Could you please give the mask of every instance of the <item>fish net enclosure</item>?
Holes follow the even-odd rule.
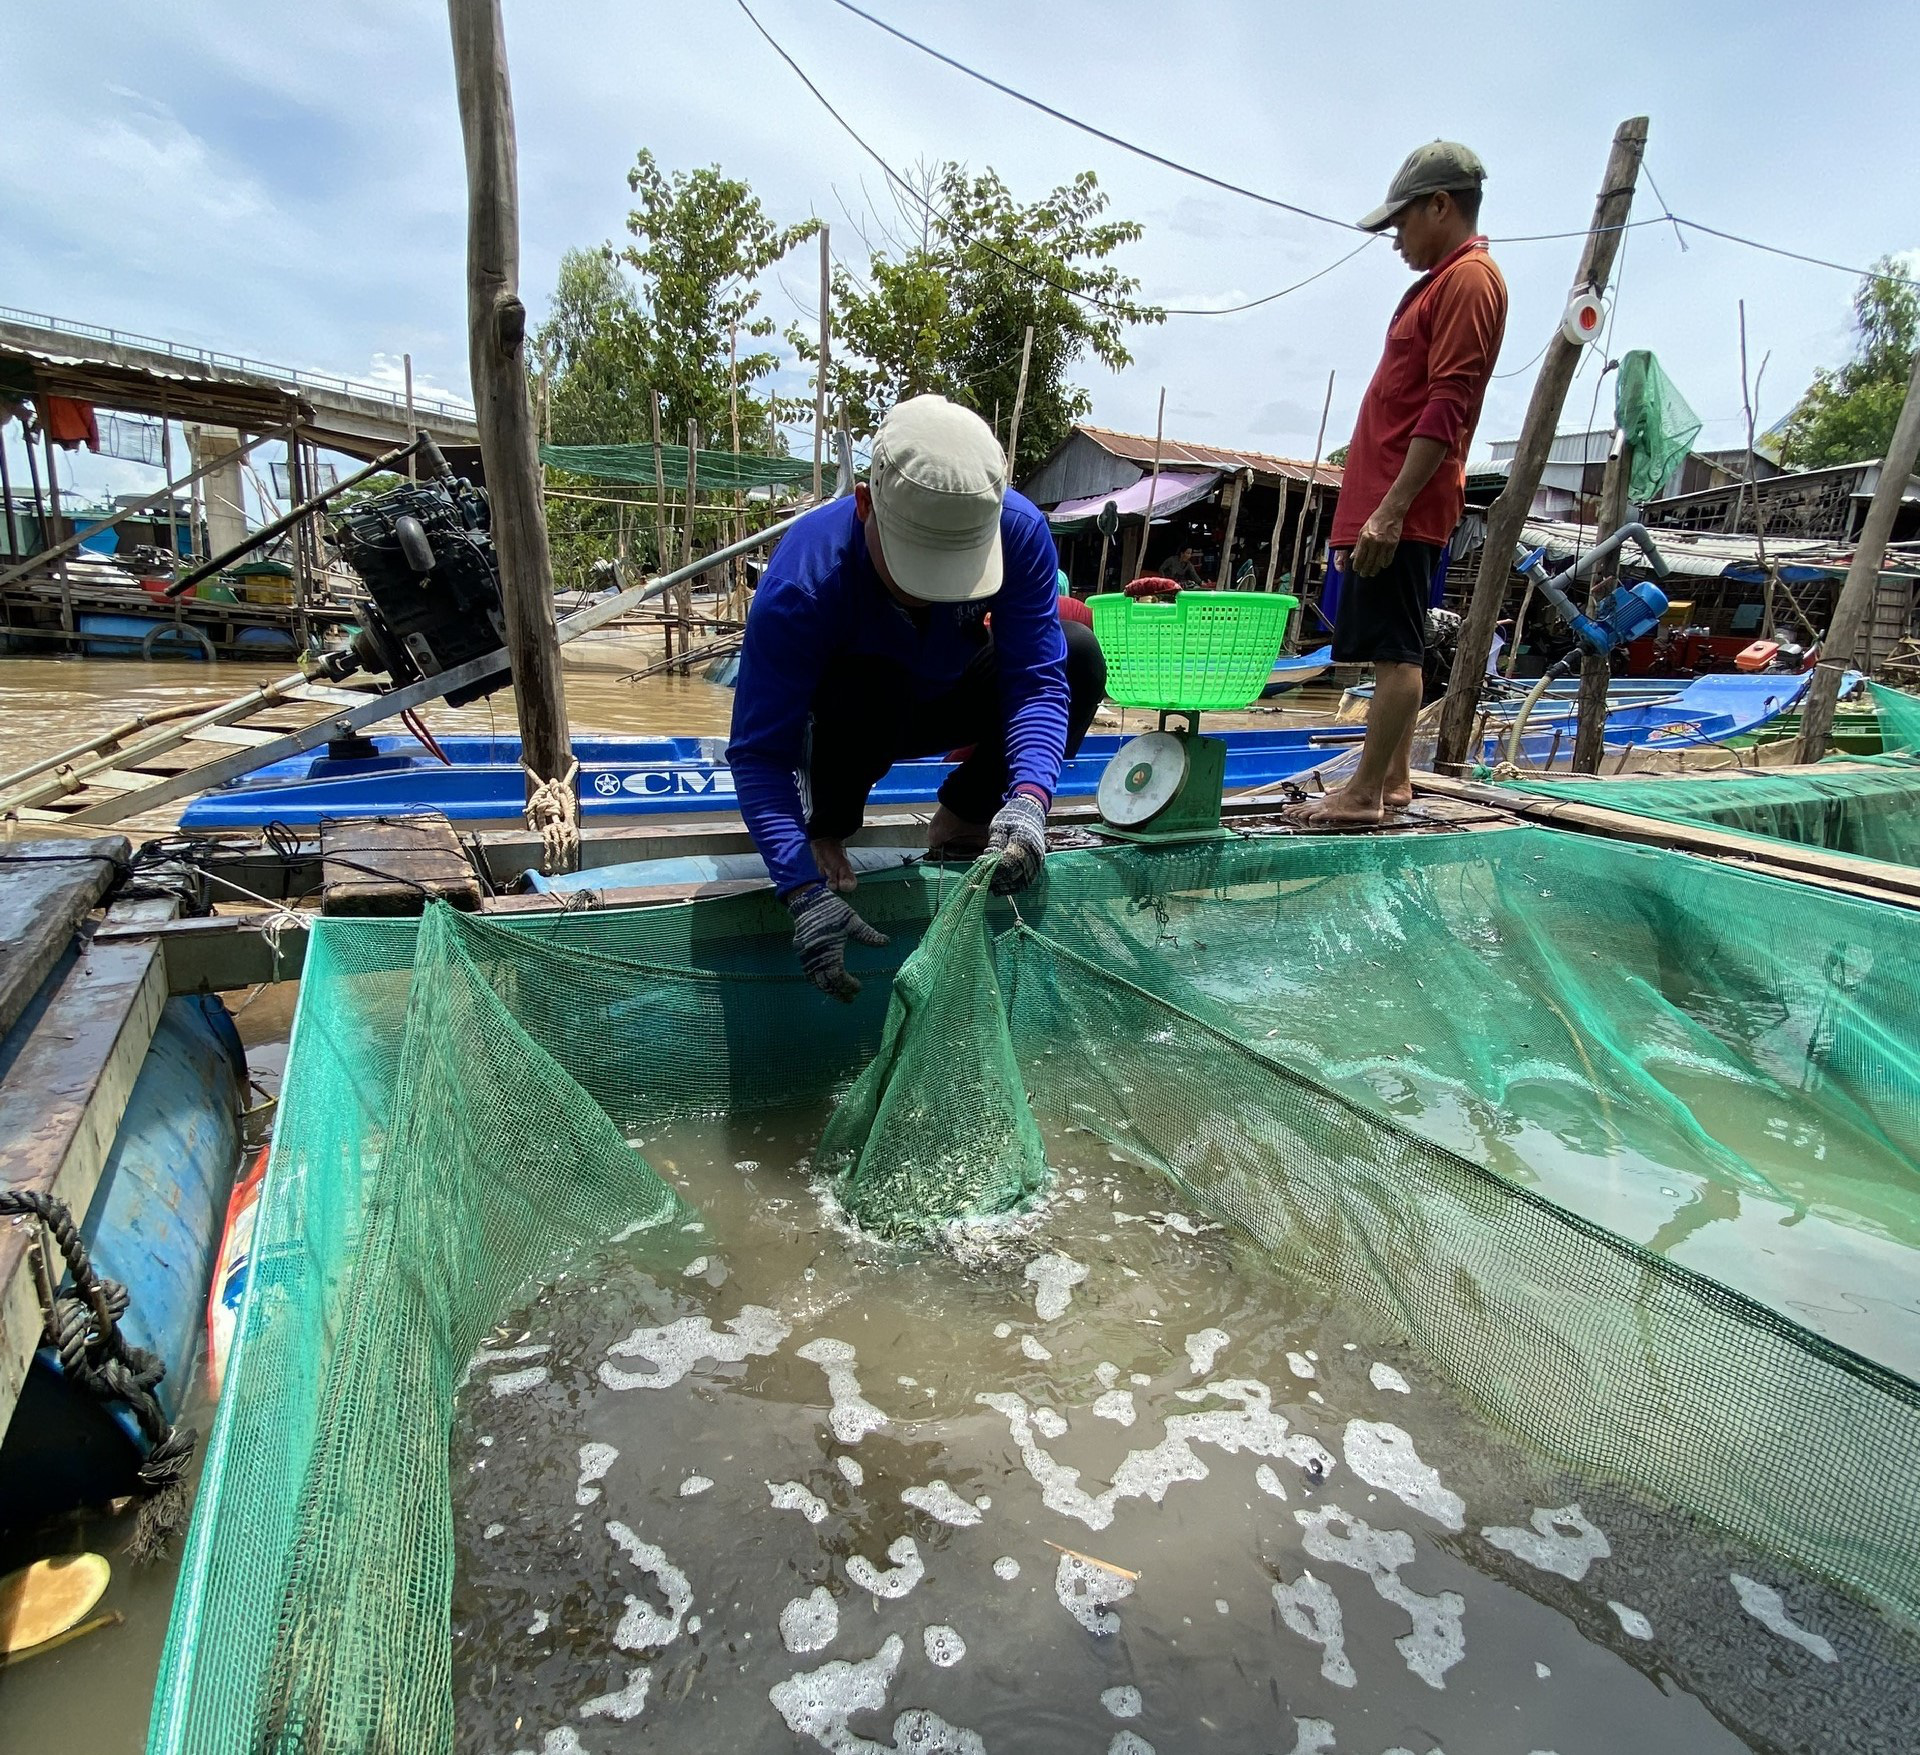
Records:
[[[1920,1232],[1920,1095],[1910,914],[1686,858],[1524,827],[1454,834],[1255,840],[1055,856],[1043,893],[1008,910],[968,881],[922,873],[862,887],[862,912],[894,935],[852,1007],[823,1002],[792,964],[777,905],[753,896],[653,911],[563,914],[509,926],[432,907],[422,922],[320,920],[312,938],[248,1289],[186,1551],[149,1742],[153,1751],[443,1749],[455,1746],[451,1441],[464,1376],[513,1366],[492,1325],[589,1258],[594,1276],[710,1274],[699,1226],[659,1137],[677,1123],[825,1109],[859,1091],[871,1065],[948,1058],[956,1140],[980,1112],[979,1044],[946,1036],[1002,1020],[1008,1052],[990,1082],[1022,1093],[1049,1139],[1094,1139],[1247,1238],[1276,1278],[1363,1316],[1497,1430],[1628,1501],[1667,1506],[1798,1567],[1902,1626],[1920,1616],[1920,1483],[1897,1462],[1920,1446],[1912,1290]],[[985,1010],[928,1011],[888,980],[924,933],[930,985],[956,970]],[[953,1189],[892,1180],[881,1216],[908,1232]],[[884,1098],[853,1102],[855,1160],[888,1130]],[[916,1078],[914,1130],[943,1120],[938,1077]],[[667,1577],[651,1536],[610,1523],[633,1561]],[[775,1348],[742,1311],[731,1358]],[[1101,1581],[1088,1573],[1075,1607],[1096,1614]],[[843,1356],[809,1343],[832,1385]],[[814,1706],[789,1688],[796,1730]]]
[[[1883,754],[1879,757],[1842,757],[1817,766],[1783,772],[1720,770],[1705,774],[1597,779],[1525,777],[1506,782],[1515,792],[1588,803],[1661,820],[1681,822],[1813,847],[1863,859],[1908,866],[1920,865],[1920,699],[1879,685],[1870,684],[1880,725]]]

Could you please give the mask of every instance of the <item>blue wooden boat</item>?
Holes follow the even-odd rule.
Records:
[[[324,818],[436,809],[457,822],[518,824],[525,792],[518,738],[453,735],[442,740],[449,762],[438,761],[409,736],[382,736],[370,757],[336,760],[323,753],[289,757],[204,794],[184,811],[181,826],[192,829],[259,828],[272,821],[309,827]],[[731,813],[738,807],[722,737],[588,737],[575,740],[582,812],[589,819]],[[1803,677],[1705,677],[1655,702],[1633,705],[1609,714],[1607,747],[1640,744],[1671,748],[1713,743],[1748,731],[1795,704],[1806,684]],[[1364,727],[1357,723],[1222,732],[1228,747],[1225,783],[1228,795],[1269,787],[1325,767],[1359,743]],[[950,764],[932,758],[898,763],[876,786],[871,802],[879,809],[932,805]],[[1106,765],[1126,738],[1096,733],[1063,769],[1057,795],[1066,800],[1090,800]],[[1571,703],[1541,703],[1527,732],[1526,754],[1539,763],[1571,747]],[[1486,754],[1497,760],[1498,733],[1489,735]]]
[[[1313,652],[1291,656],[1282,655],[1274,664],[1269,681],[1262,691],[1262,698],[1271,698],[1290,691],[1322,677],[1333,667],[1331,645],[1324,645]]]

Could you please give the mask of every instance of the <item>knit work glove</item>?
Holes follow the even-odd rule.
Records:
[[[1047,803],[1030,791],[1013,792],[991,821],[988,849],[1002,854],[991,880],[992,892],[1003,895],[1015,894],[1027,888],[1041,872],[1046,852]]]
[[[859,993],[862,984],[845,968],[845,949],[849,937],[863,945],[875,947],[887,944],[888,937],[864,921],[842,897],[817,882],[791,893],[785,900],[794,920],[794,948],[808,977],[823,993],[847,1003]]]

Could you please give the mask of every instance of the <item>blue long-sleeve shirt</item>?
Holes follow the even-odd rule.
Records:
[[[996,595],[964,604],[936,604],[912,616],[889,594],[873,568],[851,495],[814,510],[782,539],[754,596],[746,627],[727,757],[744,820],[779,892],[820,879],[809,845],[797,779],[811,705],[824,670],[834,658],[868,656],[901,666],[933,695],[954,685],[985,639],[982,623],[989,611],[1007,727],[1008,784],[1034,786],[1052,796],[1064,757],[1069,704],[1064,643],[1055,606],[1058,554],[1044,516],[1028,499],[1009,489],[1000,515],[1004,579]]]

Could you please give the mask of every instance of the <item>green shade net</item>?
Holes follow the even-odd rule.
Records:
[[[1622,358],[1617,379],[1615,421],[1632,449],[1627,497],[1638,505],[1656,497],[1673,471],[1684,461],[1703,424],[1661,368],[1651,350],[1631,350]]]
[[[654,487],[661,483],[667,491],[685,493],[689,455],[684,445],[640,443],[630,444],[569,446],[541,445],[539,452],[542,463],[578,476]],[[701,448],[695,454],[695,482],[697,490],[744,491],[767,487],[812,488],[813,466],[811,460]]]
[[[663,1117],[740,1115],[843,1097],[883,1057],[865,1150],[940,1122],[957,1140],[1021,1089],[1046,1127],[1085,1129],[1263,1243],[1274,1267],[1390,1322],[1485,1417],[1562,1460],[1652,1494],[1912,1618],[1920,1618],[1920,1328],[1920,1024],[1913,913],[1670,853],[1519,826],[1443,834],[1295,838],[1060,854],[1022,922],[970,883],[930,927],[954,883],[920,871],[862,885],[862,912],[896,939],[850,1007],[817,995],[794,965],[784,909],[764,894],[643,912],[561,913],[508,926],[432,908],[423,922],[321,920],[314,927],[240,1326],[187,1545],[149,1741],[154,1751],[445,1751],[451,1738],[447,1441],[460,1372],[501,1312],[584,1250],[632,1250],[676,1276],[675,1198],[626,1141]],[[948,1202],[951,1182],[893,1182],[893,1213],[912,1228],[911,1188]],[[996,1053],[996,1005],[1016,1064],[983,1086],[979,1050]],[[918,1034],[951,1002],[944,1074]],[[925,933],[928,949],[890,996],[887,963]],[[911,1055],[920,1117],[892,1108]],[[999,1150],[1032,1148],[1017,1115]],[[989,925],[997,999],[980,979]]]
[[[890,1237],[924,1235],[951,1221],[1013,1210],[1042,1188],[1047,1178],[1044,1146],[1028,1105],[998,985],[987,930],[989,881],[1000,856],[991,853],[975,863],[895,978],[881,1050],[833,1114],[819,1147],[821,1166],[832,1172],[841,1206],[863,1227]]]
[[[1816,848],[1866,860],[1920,868],[1920,700],[1892,689],[1871,684],[1884,754],[1878,757],[1839,756],[1820,764],[1777,770],[1717,770],[1705,773],[1604,778],[1519,778],[1502,784],[1533,797],[1569,800],[1665,821],[1679,822]]]

